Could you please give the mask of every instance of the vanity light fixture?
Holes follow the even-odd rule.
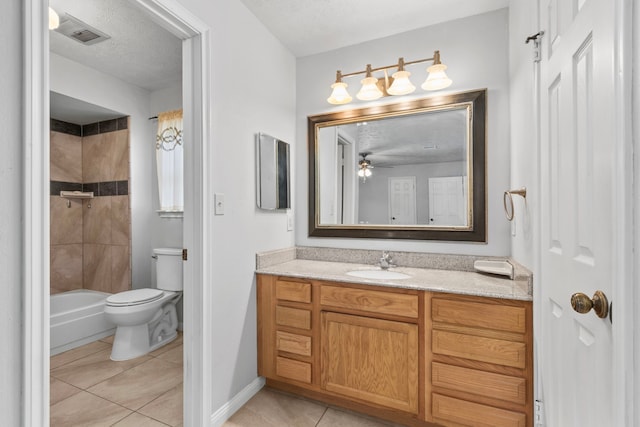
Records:
[[[371,65],[367,63],[366,74],[365,78],[361,80],[362,87],[356,96],[358,99],[367,101],[372,100],[378,99],[383,96],[382,92],[377,86],[378,79],[372,76],[372,72]]]
[[[399,58],[398,63],[381,67],[373,68],[368,64],[365,70],[344,74],[339,69],[336,74],[336,81],[330,86],[333,90],[330,97],[326,100],[331,104],[338,105],[350,103],[352,98],[347,91],[348,85],[342,81],[342,78],[365,74],[365,78],[361,80],[362,87],[355,97],[361,100],[369,101],[378,99],[383,96],[392,95],[405,95],[413,92],[415,87],[408,78],[412,74],[405,70],[405,66],[431,61],[434,63],[427,69],[428,75],[426,81],[420,86],[425,90],[439,90],[450,86],[452,82],[445,73],[447,66],[441,63],[440,52],[436,50],[433,57],[409,62],[405,62],[403,58]],[[384,80],[380,81],[372,75],[378,71],[384,71]],[[390,78],[386,72],[391,68],[397,68],[397,71]]]
[[[59,16],[53,8],[49,7],[48,9],[49,25],[49,30],[54,30],[59,27],[60,23],[60,19]]]

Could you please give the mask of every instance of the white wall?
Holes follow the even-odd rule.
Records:
[[[148,139],[152,125],[148,119],[150,115],[150,95],[148,91],[122,81],[98,71],[55,54],[51,54],[50,69],[50,87],[52,91],[119,112],[130,117],[130,160],[131,164],[130,187],[130,194],[132,229],[132,286],[136,288],[151,287],[151,253],[152,219],[154,214],[152,202],[152,163],[154,159],[154,139]]]
[[[537,2],[524,2],[515,0],[510,2],[509,25],[509,76],[511,83],[510,91],[511,147],[511,179],[510,188],[527,187],[527,197],[526,204],[521,197],[514,197],[515,216],[512,233],[512,257],[533,271],[535,267],[535,225],[538,196],[539,149],[536,134],[535,87],[536,66],[533,61],[533,43],[524,44],[527,37],[538,32],[537,17]]]
[[[0,177],[2,181],[2,201],[5,207],[0,224],[0,257],[2,261],[0,269],[0,279],[3,295],[0,299],[0,322],[3,326],[0,333],[0,339],[3,344],[0,348],[0,408],[3,424],[14,426],[21,425],[21,405],[23,388],[21,382],[24,367],[22,345],[23,340],[22,301],[23,277],[22,273],[23,227],[23,151],[24,145],[22,126],[23,118],[22,109],[24,104],[22,99],[23,67],[22,32],[23,34],[22,2],[8,2],[0,15],[0,55],[3,59],[2,74],[0,81],[0,92],[2,96],[0,103],[0,115],[3,124],[3,149],[0,158]],[[34,144],[44,142],[35,140]]]
[[[500,255],[510,255],[509,223],[503,218],[502,193],[510,186],[509,121],[508,30],[508,10],[502,9],[497,11],[445,23],[320,54],[298,59],[297,92],[296,144],[299,148],[296,155],[297,170],[296,211],[296,241],[297,245],[397,250],[425,252]],[[307,164],[307,116],[321,113],[374,105],[374,103],[357,101],[354,95],[358,89],[360,76],[345,79],[355,101],[345,106],[334,107],[325,102],[338,69],[345,73],[361,70],[369,63],[374,67],[396,63],[400,55],[407,61],[431,57],[434,50],[441,50],[442,62],[449,66],[447,73],[454,83],[446,90],[430,95],[488,88],[487,158],[488,212],[488,244],[421,241],[337,239],[333,238],[309,238],[307,231],[308,175]],[[409,67],[415,85],[425,80],[427,63]],[[375,101],[380,104],[396,102],[405,99],[429,96],[430,94],[419,89],[410,96]]]
[[[413,164],[391,168],[377,167],[372,172],[372,177],[363,182],[359,179],[359,221],[371,224],[389,224],[389,177],[416,177],[416,204],[417,224],[429,224],[429,178],[437,177],[460,176],[466,175],[466,162],[444,162],[440,163]]]
[[[212,192],[225,194],[225,215],[215,216],[212,208],[207,219],[213,230],[213,246],[212,259],[204,260],[213,266],[214,282],[201,284],[212,289],[213,299],[211,303],[213,342],[211,365],[213,369],[212,385],[213,389],[212,404],[214,412],[257,377],[256,301],[254,268],[256,252],[293,246],[294,242],[293,232],[287,232],[286,215],[281,211],[263,211],[256,208],[255,134],[263,132],[292,144],[291,158],[296,159],[295,128],[295,94],[296,64],[295,59],[238,0],[212,2],[197,0],[179,0],[187,9],[211,27],[212,89],[209,100],[212,107],[211,124],[213,139],[204,143],[213,146],[213,163],[206,165],[212,176]],[[292,160],[293,173],[298,165]],[[297,183],[292,179],[293,192]]]

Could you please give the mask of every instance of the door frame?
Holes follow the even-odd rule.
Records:
[[[184,247],[189,249],[189,259],[184,265],[185,290],[184,295],[184,419],[185,425],[201,426],[211,424],[212,369],[210,364],[212,348],[210,303],[211,289],[203,283],[212,283],[213,273],[208,263],[204,262],[210,255],[213,238],[212,230],[206,221],[212,177],[208,168],[212,160],[212,149],[205,141],[211,141],[210,114],[210,30],[204,23],[175,0],[131,0],[147,13],[148,17],[183,40],[183,108],[185,113],[184,132],[193,136],[193,151],[185,153],[186,172],[185,177]],[[23,426],[49,426],[49,326],[49,229],[49,74],[48,0],[26,0],[24,4],[24,45],[23,122],[24,142],[23,157],[24,197],[22,209],[24,213],[23,262],[23,345],[22,416]]]
[[[614,193],[615,231],[614,245],[613,286],[611,298],[613,305],[614,321],[612,349],[612,413],[614,417],[611,425],[622,426],[632,426],[640,417],[640,411],[634,410],[635,398],[640,388],[640,361],[634,360],[634,347],[640,344],[640,332],[634,332],[635,308],[640,304],[640,292],[634,291],[634,283],[640,280],[640,271],[634,267],[634,262],[640,262],[640,254],[634,254],[634,248],[640,247],[640,232],[634,224],[640,224],[640,203],[634,202],[634,185],[640,185],[640,178],[636,172],[640,162],[634,165],[633,160],[634,151],[640,153],[640,140],[633,139],[632,66],[634,60],[633,47],[633,0],[614,0],[615,20],[614,38],[615,42],[614,63],[615,71],[616,134],[611,136],[616,148],[615,159]],[[534,287],[545,286],[544,273],[540,269],[540,261],[542,254],[540,219],[544,214],[538,202],[536,226],[538,233],[535,244],[536,250],[535,270],[538,278]],[[536,79],[536,114],[538,147],[541,145],[540,116],[546,113],[539,101],[541,87]],[[535,326],[540,326],[543,317],[540,290],[534,292],[534,314],[539,320]],[[543,385],[540,370],[536,369],[535,399],[544,405]],[[541,157],[538,149],[537,186],[542,189]],[[545,337],[535,333],[537,348],[545,345]],[[541,418],[537,425],[547,425],[541,409]],[[545,30],[545,23],[540,22],[540,29]],[[538,11],[542,6],[542,0],[538,0]]]

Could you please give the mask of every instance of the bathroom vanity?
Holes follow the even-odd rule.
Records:
[[[266,268],[257,269],[259,375],[266,377],[269,386],[411,426],[445,425],[532,426],[533,383],[532,305],[530,291],[526,282],[484,275],[473,272],[401,267],[393,269],[409,276],[401,280],[358,278],[347,273],[376,268],[368,265],[308,260],[292,260]]]

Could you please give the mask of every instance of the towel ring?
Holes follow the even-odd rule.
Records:
[[[521,189],[515,190],[505,191],[503,197],[503,202],[506,218],[510,221],[512,221],[514,217],[514,205],[512,196],[515,194],[521,196],[526,200],[526,188],[522,187]]]

